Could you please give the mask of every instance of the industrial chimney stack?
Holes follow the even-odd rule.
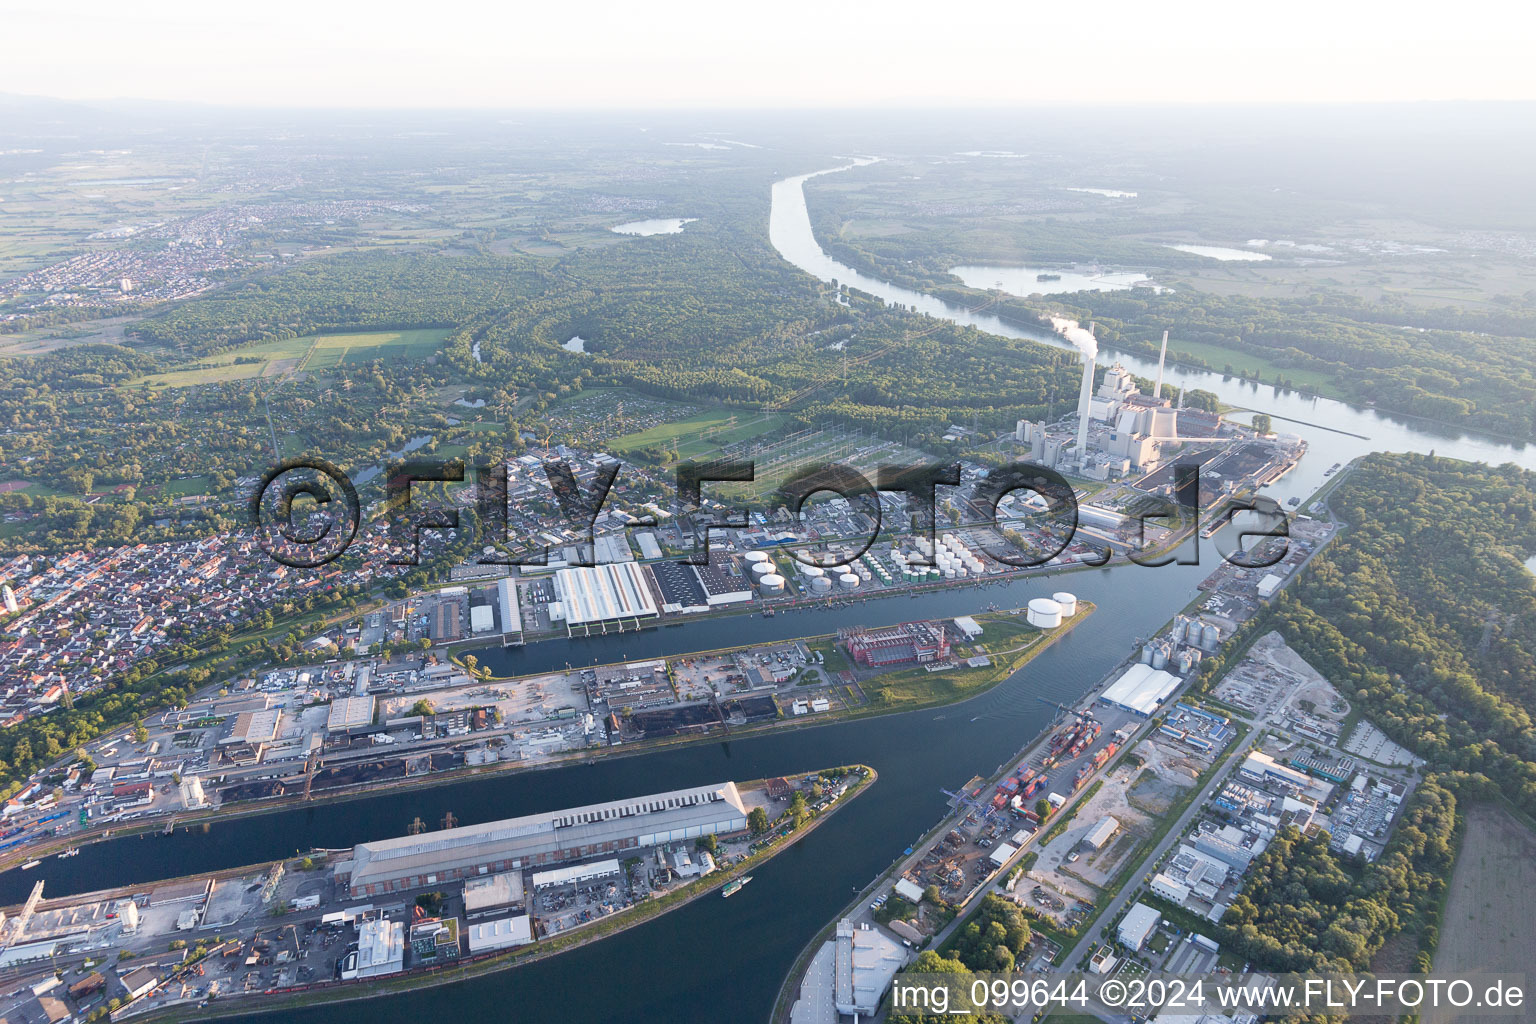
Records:
[[[1152,398],[1156,399],[1161,397],[1161,393],[1163,381],[1164,367],[1169,332],[1166,329],[1163,333],[1162,342],[1158,365],[1158,371],[1154,390]]]
[[[1077,459],[1082,466],[1087,464],[1087,446],[1091,407],[1095,365],[1095,358],[1092,352],[1085,350],[1083,354],[1084,358],[1084,365],[1078,413],[1079,417],[1079,426],[1077,436]],[[1090,334],[1094,333],[1097,323],[1090,323],[1089,330]]]

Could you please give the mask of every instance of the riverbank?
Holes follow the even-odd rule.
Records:
[[[541,939],[527,946],[444,967],[355,982],[324,982],[306,988],[241,997],[227,1004],[220,1001],[155,1008],[127,1017],[146,1022],[175,1022],[233,1018],[277,1010],[351,1002],[441,986],[534,963],[613,937],[719,891],[726,884],[748,874],[804,839],[879,780],[878,772],[866,765],[851,765],[805,773],[810,776],[830,771],[852,780],[840,797],[801,825],[747,856],[659,898],[645,902],[578,929]],[[257,865],[242,869],[231,869],[229,875],[266,870],[272,865]],[[743,789],[763,788],[766,779],[741,784]]]
[[[49,857],[69,847],[161,834],[169,821],[178,830],[207,830],[212,824],[302,808],[323,807],[385,794],[405,794],[457,782],[524,772],[542,771],[610,759],[640,756],[697,744],[826,726],[854,720],[950,705],[968,700],[996,687],[1086,620],[1097,608],[1091,601],[1080,601],[1078,613],[1050,632],[1031,631],[1037,639],[1026,648],[992,658],[1007,657],[981,669],[958,668],[932,673],[920,668],[889,674],[898,681],[902,691],[889,701],[881,700],[879,690],[863,705],[799,717],[786,717],[760,723],[553,755],[534,763],[510,761],[403,778],[302,798],[287,795],[121,825],[115,824],[55,837],[44,843],[13,851],[0,858],[0,871],[9,870],[28,860]],[[704,651],[684,652],[672,657],[699,658],[732,654],[756,645],[737,645]],[[982,622],[1004,623],[1007,613],[992,612],[975,616]],[[836,634],[817,634],[793,639],[810,644],[835,638]],[[514,681],[544,674],[535,673],[528,676],[496,677],[495,681]],[[878,683],[884,675],[865,681]],[[949,677],[959,674],[958,683]]]

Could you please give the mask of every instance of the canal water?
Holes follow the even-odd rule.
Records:
[[[391,997],[390,1015],[476,1015],[511,1021],[678,1021],[679,1008],[717,997],[743,1020],[765,1016],[781,979],[805,943],[849,898],[938,820],[946,804],[940,788],[954,789],[975,774],[989,774],[1049,723],[1056,711],[1038,698],[1072,702],[1130,652],[1133,639],[1150,634],[1196,593],[1196,585],[1214,564],[1200,566],[1126,567],[1079,572],[999,587],[881,601],[799,617],[716,619],[638,635],[541,643],[514,653],[522,658],[537,650],[543,666],[610,659],[621,644],[631,656],[683,651],[831,627],[834,623],[952,615],[1067,588],[1096,603],[1099,609],[1012,679],[973,700],[950,707],[791,731],[569,767],[443,785],[419,792],[378,796],[213,825],[207,833],[187,831],[85,846],[76,857],[0,876],[0,902],[20,902],[39,877],[54,896],[275,858],[314,846],[338,848],[366,839],[400,835],[414,815],[433,823],[450,809],[464,824],[728,779],[751,779],[846,762],[870,763],[881,780],[790,850],[755,872],[753,883],[729,901],[710,897],[590,947],[521,968],[423,993]],[[364,1002],[268,1016],[261,1019],[340,1022],[372,1020],[378,1008]]]
[[[499,673],[524,673],[572,665],[643,658],[886,622],[978,612],[990,604],[1011,607],[1061,588],[1097,603],[1098,611],[1003,685],[970,701],[951,707],[710,743],[584,765],[450,783],[419,792],[381,795],[213,825],[209,830],[83,846],[78,856],[0,875],[0,902],[19,903],[39,878],[51,897],[272,859],[311,847],[347,847],[359,841],[401,835],[414,816],[433,823],[450,809],[464,824],[730,779],[751,779],[852,761],[871,764],[881,781],[798,844],[756,871],[753,883],[731,899],[706,898],[627,932],[540,963],[437,989],[387,997],[391,1018],[666,1022],[696,1019],[762,1020],[795,956],[850,898],[941,817],[946,803],[940,788],[954,788],[976,774],[989,774],[1049,723],[1055,712],[1039,698],[1072,703],[1196,594],[1198,582],[1217,565],[1213,548],[1204,546],[1204,565],[1101,569],[964,591],[870,600],[844,609],[691,622],[681,627],[480,652],[482,661]],[[1293,428],[1312,442],[1312,452],[1274,494],[1306,496],[1322,482],[1326,467],[1372,450],[1417,450],[1536,468],[1531,451],[1336,403],[1228,381],[1217,375],[1170,369],[1167,380],[1217,392],[1225,401],[1306,422]],[[1026,331],[860,275],[822,254],[811,236],[802,188],[806,175],[776,183],[769,232],[778,251],[802,269],[926,311],[1000,333],[1065,344],[1045,331]],[[261,1015],[250,1020],[373,1024],[379,1005],[363,1002]],[[1156,368],[1143,360],[1120,357],[1137,372],[1149,376]]]

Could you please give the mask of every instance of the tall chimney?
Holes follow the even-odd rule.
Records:
[[[1087,448],[1095,365],[1094,356],[1085,350],[1083,354],[1084,365],[1079,404],[1079,426],[1077,436],[1077,457],[1080,464],[1087,464]],[[1090,331],[1097,325],[1090,324]]]
[[[1153,394],[1153,398],[1160,398],[1162,388],[1164,367],[1169,332],[1166,329],[1163,333],[1162,342],[1158,365],[1158,370],[1155,387]]]

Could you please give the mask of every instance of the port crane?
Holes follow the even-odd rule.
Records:
[[[989,807],[964,792],[954,792],[941,788],[940,792],[950,798],[951,802],[958,806],[962,805],[970,807],[978,812],[984,813]]]
[[[1038,697],[1037,699],[1046,704],[1055,707],[1069,715],[1074,717],[1080,721],[1090,721],[1094,720],[1094,716],[1091,710],[1087,711],[1082,711],[1048,698]]]

